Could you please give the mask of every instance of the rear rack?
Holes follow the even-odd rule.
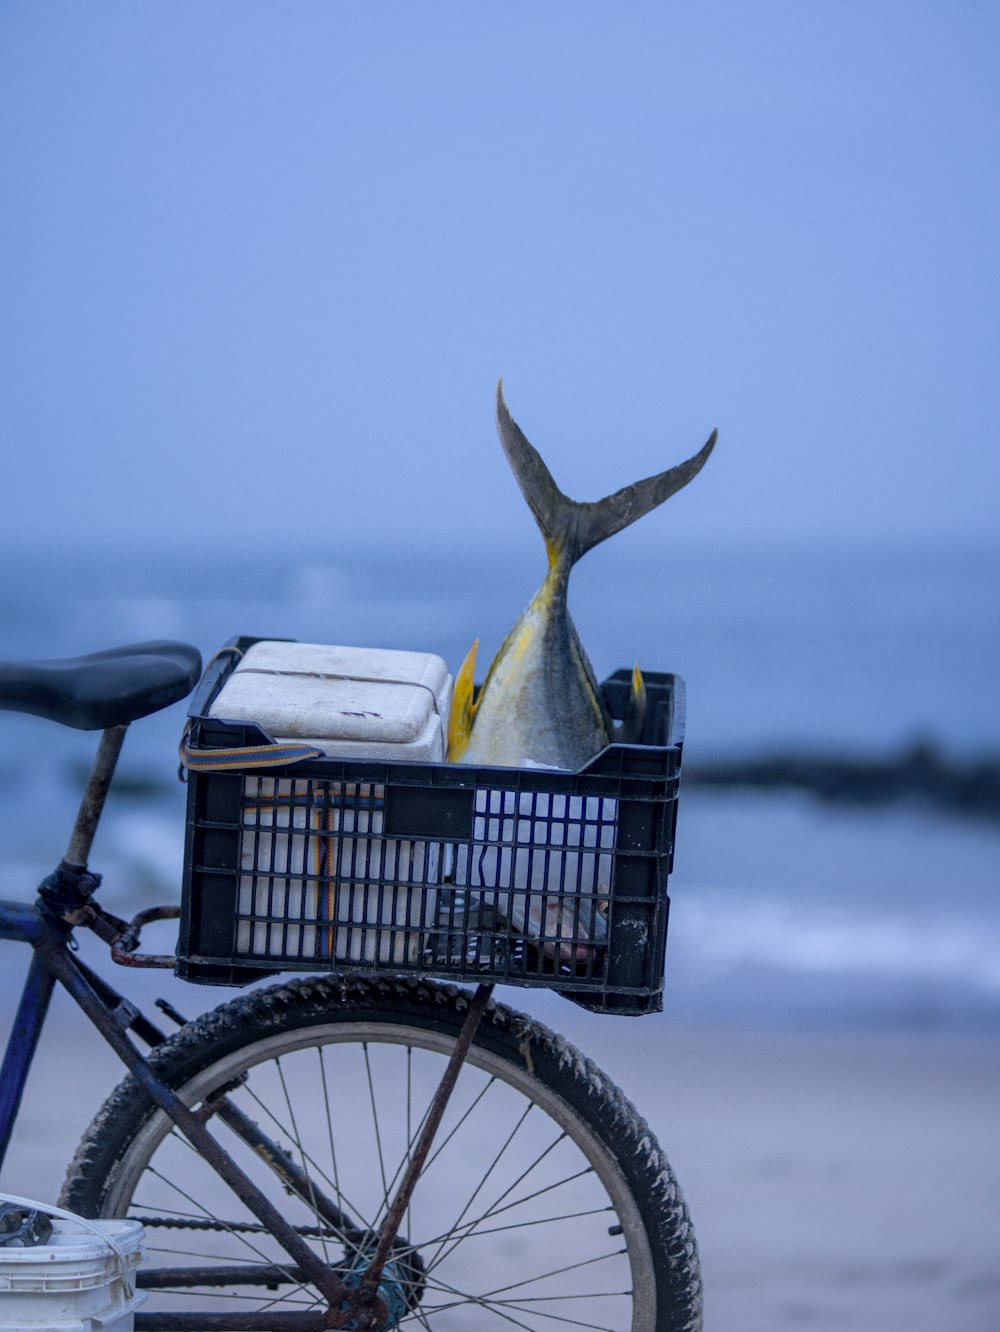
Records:
[[[595,1011],[636,1014],[660,1011],[683,726],[683,682],[673,675],[645,673],[648,704],[642,745],[611,744],[580,772],[317,758],[282,767],[190,772],[178,976],[202,983],[240,985],[280,971],[421,974],[461,981],[547,987]],[[234,663],[230,652],[211,663],[192,703],[188,744],[199,751],[266,746],[271,740],[257,727],[207,717],[210,706]],[[623,669],[602,685],[612,716],[624,716],[632,673]],[[232,646],[242,651],[254,639],[236,639]]]

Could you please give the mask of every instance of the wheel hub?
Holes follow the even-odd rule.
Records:
[[[384,1266],[376,1291],[387,1310],[386,1321],[379,1324],[373,1332],[394,1332],[414,1300],[412,1294],[408,1300],[408,1288],[412,1286],[398,1260],[389,1259]],[[369,1269],[371,1253],[358,1255],[349,1271],[342,1275],[343,1282],[351,1290],[358,1289]],[[349,1332],[358,1332],[369,1325],[353,1317],[344,1327]],[[346,1301],[341,1306],[341,1312],[346,1312],[350,1306]]]

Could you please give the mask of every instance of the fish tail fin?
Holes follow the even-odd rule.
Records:
[[[501,379],[497,387],[497,424],[501,443],[522,493],[542,533],[551,561],[566,544],[575,503],[560,490],[540,454],[527,439],[510,414],[503,397]]]
[[[449,717],[448,736],[448,759],[452,762],[458,762],[468,745],[477,705],[474,699],[474,673],[479,639],[477,638],[470,649],[454,681],[452,701]]]
[[[524,496],[543,534],[551,563],[562,554],[572,564],[591,548],[629,525],[662,503],[693,479],[710,455],[717,438],[716,430],[697,454],[679,465],[623,488],[599,501],[582,503],[572,500],[561,492],[537,450],[531,445],[509,413],[503,397],[502,379],[497,386],[497,423],[502,445]]]
[[[632,675],[632,687],[625,715],[616,737],[620,743],[635,744],[640,742],[647,711],[647,695],[644,681],[639,665],[635,663]]]

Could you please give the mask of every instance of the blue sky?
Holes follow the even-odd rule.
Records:
[[[511,410],[570,495],[591,499],[688,456],[718,425],[721,443],[702,476],[649,523],[684,540],[741,541],[766,537],[997,537],[1000,486],[998,284],[1000,10],[988,3],[871,2],[531,3],[74,3],[7,0],[0,11],[0,440],[4,535],[27,540],[50,528],[62,538],[302,540],[317,549],[386,531],[470,541],[532,530],[492,427],[494,383],[502,373]]]

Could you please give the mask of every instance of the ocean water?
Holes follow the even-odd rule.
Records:
[[[570,591],[574,617],[599,676],[632,663],[684,675],[688,693],[686,761],[787,745],[803,751],[884,755],[922,738],[957,757],[1000,752],[1000,547],[764,548],[675,552],[626,533],[579,565]],[[957,818],[924,807],[842,808],[800,795],[682,791],[668,956],[667,1009],[675,1015],[764,1024],[1000,1027],[1000,825]],[[0,658],[52,658],[155,637],[191,640],[208,656],[236,633],[438,651],[456,670],[473,638],[481,637],[482,669],[542,576],[542,552],[534,535],[525,545],[480,552],[443,543],[419,552],[380,545],[340,554],[329,534],[290,551],[0,550]],[[183,788],[176,779],[176,747],[186,713],[183,703],[133,726],[91,863],[106,876],[102,902],[120,914],[177,897],[183,839]],[[0,716],[0,890],[6,898],[28,895],[62,852],[95,736],[6,712]]]

